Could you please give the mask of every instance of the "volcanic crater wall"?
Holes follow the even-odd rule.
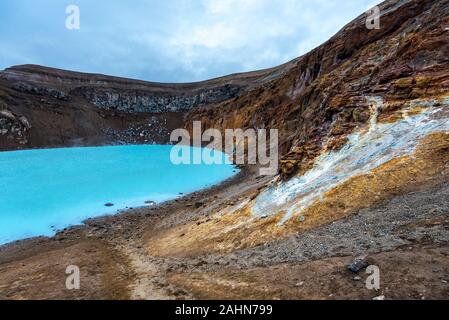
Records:
[[[9,68],[0,72],[0,150],[6,150],[42,147],[128,143],[168,143],[169,134],[173,129],[183,127],[184,113],[198,107],[222,102],[238,96],[253,86],[279,76],[279,67],[250,73],[238,74],[196,83],[178,84],[154,83],[93,74],[87,74],[31,65],[25,65]]]

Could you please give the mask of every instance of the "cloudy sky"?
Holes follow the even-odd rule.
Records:
[[[12,65],[31,63],[72,70],[100,73],[154,81],[171,82],[196,81],[228,74],[270,67],[286,62],[309,51],[328,39],[347,23],[376,4],[375,0],[162,0],[0,0],[0,70]],[[66,28],[66,9],[67,5],[78,5],[80,9],[80,30],[70,30]]]

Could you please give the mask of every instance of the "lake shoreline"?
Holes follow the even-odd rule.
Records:
[[[82,224],[86,219],[108,215],[114,215],[129,208],[136,208],[176,199],[183,195],[203,189],[226,180],[235,175],[238,171],[234,165],[226,164],[218,165],[175,165],[172,159],[172,147],[168,145],[129,145],[121,146],[46,149],[0,152],[0,184],[7,186],[0,196],[0,244],[6,244],[13,241],[38,236],[51,237],[56,232],[68,227]],[[187,147],[184,152],[191,154],[195,149]],[[213,151],[223,157],[224,153]],[[179,177],[183,178],[176,182]]]
[[[28,265],[32,265],[34,261],[40,261],[42,255],[59,250],[68,252],[73,248],[87,244],[96,248],[101,251],[106,250],[111,258],[104,262],[94,264],[87,266],[95,269],[100,268],[118,258],[118,265],[127,269],[132,269],[129,265],[129,258],[118,252],[116,247],[130,246],[139,248],[141,243],[145,238],[145,227],[152,224],[164,216],[169,216],[173,211],[191,210],[193,215],[198,211],[199,202],[204,206],[212,200],[221,200],[226,197],[229,189],[244,184],[250,179],[255,179],[256,169],[248,167],[240,167],[241,171],[234,176],[214,186],[185,195],[181,198],[170,200],[154,206],[129,209],[123,210],[114,215],[107,215],[88,219],[81,225],[72,226],[58,232],[52,237],[37,237],[15,241],[0,246],[0,271],[4,271],[3,266],[10,264],[15,264],[26,259]],[[63,265],[58,263],[49,267],[52,273],[56,272],[58,278],[64,279],[65,274],[62,270]],[[128,285],[134,281],[130,271],[125,271],[126,276],[124,281]],[[77,253],[73,257],[81,255],[88,257],[90,249]],[[133,298],[126,294],[122,296],[115,296],[112,298],[127,299]],[[36,290],[44,289],[42,284],[36,284]],[[107,296],[108,289],[100,293],[101,297]],[[0,290],[0,299],[9,299],[10,297],[2,295]],[[60,297],[60,288],[55,288],[59,293],[54,297]],[[49,298],[53,294],[45,296],[36,299]],[[119,275],[116,280],[110,279],[113,283],[122,276]],[[193,217],[185,215],[186,220]],[[91,292],[84,298],[91,297]],[[58,274],[55,269],[61,269]],[[47,257],[45,261],[52,260]],[[0,278],[0,287],[2,282]]]
[[[240,181],[249,175],[254,171],[245,166],[240,166],[239,169],[242,170],[235,175],[222,181],[215,185],[203,188],[188,194],[183,194],[181,197],[161,202],[151,206],[147,205],[138,206],[130,208],[119,209],[114,213],[107,213],[94,217],[85,219],[79,224],[69,226],[61,230],[57,230],[53,236],[39,236],[21,239],[9,242],[4,244],[0,244],[0,255],[3,249],[10,247],[20,246],[22,243],[27,245],[30,244],[39,243],[43,240],[47,240],[57,238],[63,234],[77,232],[83,229],[87,228],[91,225],[98,225],[102,223],[102,221],[112,218],[123,219],[127,219],[124,216],[138,212],[145,211],[154,211],[163,206],[173,204],[186,203],[190,205],[191,196],[200,194],[203,195],[219,193],[225,190],[229,185],[233,185],[235,182]]]

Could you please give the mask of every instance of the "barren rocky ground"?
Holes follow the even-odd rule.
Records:
[[[365,209],[354,215],[319,228],[259,246],[235,251],[231,253],[204,253],[187,256],[156,256],[148,253],[155,230],[169,229],[177,225],[208,220],[212,207],[193,208],[196,202],[201,201],[219,206],[232,205],[245,194],[253,192],[265,184],[267,180],[259,179],[249,170],[220,186],[153,208],[135,209],[116,216],[89,220],[86,225],[62,231],[52,239],[35,239],[14,243],[0,248],[0,298],[7,299],[224,299],[368,299],[384,295],[386,299],[449,299],[449,266],[447,245],[449,237],[448,205],[449,187],[447,183],[393,198],[373,208]],[[369,291],[365,286],[367,275],[363,269],[357,273],[348,272],[347,265],[360,256],[370,264],[379,266],[381,273],[381,290]],[[81,291],[69,291],[65,289],[66,265],[79,265],[81,269]]]

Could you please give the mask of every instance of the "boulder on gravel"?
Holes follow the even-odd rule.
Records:
[[[366,268],[370,264],[363,258],[358,258],[354,260],[347,266],[347,267],[349,271],[353,273],[357,273],[361,270]]]

